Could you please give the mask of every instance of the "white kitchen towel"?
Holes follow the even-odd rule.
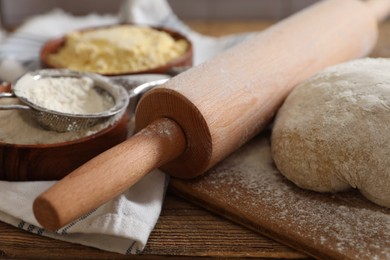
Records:
[[[160,214],[164,194],[169,178],[159,170],[155,170],[121,195],[74,222],[62,228],[56,232],[50,232],[42,229],[34,217],[32,211],[32,204],[35,197],[56,182],[10,182],[0,181],[0,220],[33,233],[75,243],[91,246],[104,250],[126,254],[141,253],[157,221]],[[4,80],[13,81],[27,71],[39,68],[39,51],[43,43],[50,38],[59,36],[65,33],[79,28],[116,23],[120,21],[162,26],[176,30],[188,36],[194,45],[195,59],[196,65],[242,40],[249,35],[239,35],[220,38],[207,37],[194,32],[177,18],[165,0],[126,0],[118,16],[105,16],[93,14],[82,17],[75,17],[60,10],[54,10],[46,14],[37,16],[29,20],[16,31],[3,39],[0,45],[0,79]]]
[[[125,254],[137,254],[141,253],[158,219],[161,210],[162,200],[167,182],[168,178],[161,172],[156,170],[145,177],[132,187],[119,196],[111,200],[95,210],[77,220],[54,232],[47,231],[40,227],[33,215],[32,208],[33,199],[56,182],[52,181],[28,182],[10,182],[0,181],[0,220],[7,223],[35,234],[70,242],[77,243],[98,248],[103,250]]]

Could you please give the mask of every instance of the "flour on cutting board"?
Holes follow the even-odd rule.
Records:
[[[390,258],[390,210],[373,204],[354,191],[350,191],[336,194],[311,192],[300,189],[283,177],[274,166],[271,156],[268,136],[263,135],[255,139],[218,165],[207,174],[191,183],[191,192],[204,193],[203,197],[208,196],[211,203],[217,203],[223,206],[227,211],[269,231],[310,252],[322,252],[321,255],[327,255],[330,251],[332,256],[341,257],[345,256],[357,259],[379,259]]]

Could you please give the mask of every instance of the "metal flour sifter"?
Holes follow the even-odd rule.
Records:
[[[28,111],[31,115],[43,128],[60,132],[76,131],[86,129],[100,123],[103,123],[119,113],[124,111],[128,105],[129,101],[129,96],[127,90],[121,86],[114,83],[106,77],[91,73],[86,73],[63,69],[45,69],[27,73],[20,78],[11,86],[11,92],[5,93],[0,93],[0,98],[17,98],[22,104],[14,104],[0,105],[0,110],[6,110],[15,109]],[[86,77],[92,79],[94,89],[98,94],[111,99],[113,104],[108,110],[96,113],[65,113],[49,109],[33,102],[20,94],[26,86],[26,82],[20,84],[23,78],[25,82],[27,76],[29,80],[36,81],[49,77],[54,78],[62,77],[79,78]]]

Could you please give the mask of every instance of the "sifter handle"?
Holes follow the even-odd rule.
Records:
[[[22,110],[28,110],[32,109],[30,107],[26,105],[16,104],[9,104],[7,105],[0,105],[0,110],[11,110],[15,109]],[[3,92],[5,93],[0,93],[0,99],[5,98],[12,98],[16,99],[18,98],[14,93],[8,92]]]
[[[168,162],[182,154],[185,149],[186,144],[184,135],[181,128],[173,121],[167,118],[163,118],[155,121],[126,141],[108,150],[94,158],[71,173],[38,197],[34,202],[33,207],[33,211],[36,218],[41,225],[48,230],[56,230],[87,213],[123,192],[152,170]]]

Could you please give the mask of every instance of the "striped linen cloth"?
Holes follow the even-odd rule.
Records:
[[[138,254],[142,252],[161,212],[161,208],[169,177],[159,170],[155,170],[122,194],[86,215],[55,232],[46,231],[37,222],[32,212],[32,205],[34,198],[56,182],[51,181],[39,182],[12,182],[0,181],[0,220],[32,233],[57,239],[89,246],[108,251],[124,254]],[[92,14],[84,17],[75,17],[60,10],[54,10],[46,14],[33,17],[24,24],[14,33],[3,39],[0,45],[0,79],[4,80],[13,81],[27,71],[40,68],[39,59],[39,52],[42,45],[50,38],[60,36],[67,32],[77,29],[93,26],[117,23],[118,21],[161,26],[173,29],[189,37],[194,46],[194,63],[198,64],[250,36],[245,34],[216,38],[203,36],[193,31],[177,18],[165,0],[126,0],[117,16],[104,16]]]

